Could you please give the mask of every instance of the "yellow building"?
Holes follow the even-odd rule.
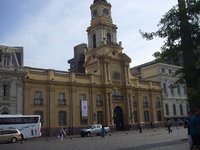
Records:
[[[114,129],[121,130],[131,128],[138,124],[149,125],[150,123],[159,124],[163,123],[163,103],[161,93],[160,82],[144,81],[139,80],[131,75],[129,65],[131,60],[127,55],[123,53],[123,49],[120,42],[117,42],[117,26],[112,23],[111,10],[111,4],[104,0],[94,0],[94,1],[90,8],[92,16],[91,25],[87,28],[88,38],[88,46],[85,52],[85,61],[84,65],[86,74],[80,74],[69,72],[31,68],[26,67],[26,76],[24,82],[25,89],[24,100],[24,114],[39,114],[42,116],[43,134],[46,135],[56,135],[59,128],[67,128],[70,133],[78,133],[79,129],[92,124],[101,123]]]

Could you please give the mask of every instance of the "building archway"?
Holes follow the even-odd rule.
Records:
[[[123,111],[121,107],[120,106],[116,106],[114,110],[114,123],[116,127],[116,130],[123,130],[124,129],[123,118]]]

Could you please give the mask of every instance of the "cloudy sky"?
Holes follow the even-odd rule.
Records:
[[[91,19],[90,6],[93,2],[93,0],[0,0],[0,45],[13,46],[20,46],[24,47],[24,65],[26,66],[49,69],[64,70],[68,70],[69,68],[68,60],[74,57],[73,51],[73,47],[81,43],[87,43],[87,35],[86,30],[90,23]],[[122,45],[126,54],[132,59],[131,67],[150,61],[154,59],[152,55],[155,51],[158,51],[163,43],[163,39],[156,39],[151,41],[147,41],[141,37],[139,30],[150,32],[157,30],[157,25],[161,17],[172,7],[177,4],[177,0],[127,0],[129,1],[121,0],[108,0],[112,6],[112,13],[113,23],[118,26],[118,42],[122,40]]]

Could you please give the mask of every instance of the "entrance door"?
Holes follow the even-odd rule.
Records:
[[[123,130],[124,129],[123,122],[123,112],[121,107],[117,106],[116,108],[115,106],[114,113],[114,122],[116,126],[116,130]]]

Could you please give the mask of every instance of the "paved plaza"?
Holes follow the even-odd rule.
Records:
[[[145,149],[152,150],[189,150],[189,146],[187,142],[187,130],[182,127],[176,128],[177,127],[172,127],[173,132],[169,134],[166,128],[159,128],[155,131],[152,129],[144,129],[142,134],[135,130],[131,130],[126,132],[124,131],[118,132],[114,132],[104,138],[99,137],[101,136],[87,137],[82,138],[78,135],[66,138],[62,140],[56,137],[32,139],[25,141],[21,143],[9,144],[0,144],[0,150],[141,150]]]

